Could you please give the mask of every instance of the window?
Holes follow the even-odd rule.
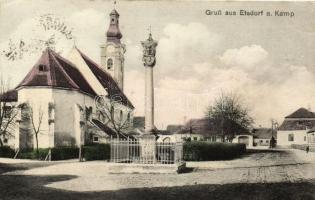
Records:
[[[45,65],[42,65],[42,64],[38,66],[39,71],[41,72],[45,71]]]
[[[124,111],[120,110],[120,120],[124,119],[123,118],[123,112]]]
[[[195,140],[193,141],[197,141],[197,137],[192,138]]]
[[[266,143],[269,143],[269,140],[266,140]]]
[[[8,139],[6,138],[4,138],[3,142],[6,143],[8,143]]]
[[[132,120],[130,118],[130,113],[128,111],[127,117],[127,121],[128,121]]]
[[[111,58],[107,60],[107,69],[112,69],[113,65],[113,60]]]
[[[289,134],[288,137],[288,141],[294,141],[294,134]]]
[[[111,106],[110,110],[111,118],[114,119],[115,119],[115,110],[114,106]]]
[[[98,142],[99,140],[100,139],[96,136],[93,137],[93,142]]]
[[[306,136],[304,136],[304,141],[306,141]]]

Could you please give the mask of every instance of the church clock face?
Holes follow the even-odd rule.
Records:
[[[112,53],[110,52],[114,52],[115,48],[113,45],[109,45],[108,47],[107,45],[107,52]]]

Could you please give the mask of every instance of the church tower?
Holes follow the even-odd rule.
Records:
[[[101,65],[104,70],[110,74],[117,83],[120,89],[123,91],[124,71],[124,61],[125,45],[121,43],[120,39],[122,38],[122,35],[119,28],[119,13],[114,9],[110,14],[110,24],[108,30],[106,34],[107,38],[107,40],[105,44],[101,46]]]

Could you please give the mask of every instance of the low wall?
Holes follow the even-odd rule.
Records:
[[[309,146],[309,151],[314,152],[315,152],[315,144],[293,144],[292,143],[291,148],[296,149],[304,150],[305,151],[307,146]]]

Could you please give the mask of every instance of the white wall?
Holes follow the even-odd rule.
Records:
[[[83,139],[81,136],[81,129],[80,120],[84,122],[85,107],[92,107],[95,112],[94,99],[87,95],[81,93],[77,91],[73,91],[63,90],[54,89],[53,97],[55,104],[55,145],[59,146],[78,145],[83,144]],[[80,113],[80,106],[83,109]]]
[[[292,144],[306,144],[307,142],[306,135],[307,137],[307,130],[300,130],[284,131],[278,130],[277,133],[277,145],[280,146],[290,146]],[[290,141],[288,140],[289,134],[293,134],[294,136],[294,141]]]
[[[35,127],[36,129],[39,125],[39,116],[42,111],[43,115],[40,126],[40,133],[38,134],[39,148],[45,148],[50,146],[51,141],[50,141],[52,138],[49,132],[48,115],[48,106],[49,102],[53,102],[53,93],[51,88],[41,87],[34,88],[29,87],[25,88],[22,88],[18,90],[18,100],[19,104],[26,103],[28,103],[32,108],[33,112],[33,116]],[[36,144],[35,135],[33,132],[33,137],[34,147],[36,147]],[[33,128],[32,124],[30,127]]]
[[[270,140],[272,139],[266,139],[256,138],[255,137],[254,142],[257,146],[270,146]]]
[[[85,130],[85,107],[92,107],[94,114],[96,110],[94,98],[78,91],[62,89],[55,89],[44,87],[28,87],[19,89],[18,93],[19,97],[19,104],[25,103],[29,103],[34,112],[35,125],[38,125],[39,114],[39,110],[42,110],[43,114],[42,122],[40,128],[40,133],[38,136],[40,148],[45,148],[57,146],[64,146],[85,144],[83,134]],[[123,118],[127,119],[127,112],[128,112],[133,110],[125,106],[119,104],[115,104],[117,113],[116,116],[119,117],[119,110],[124,111]],[[49,104],[54,104],[54,121],[49,124]],[[132,123],[133,113],[131,112],[131,121]],[[35,148],[35,137],[34,140],[33,138]]]

